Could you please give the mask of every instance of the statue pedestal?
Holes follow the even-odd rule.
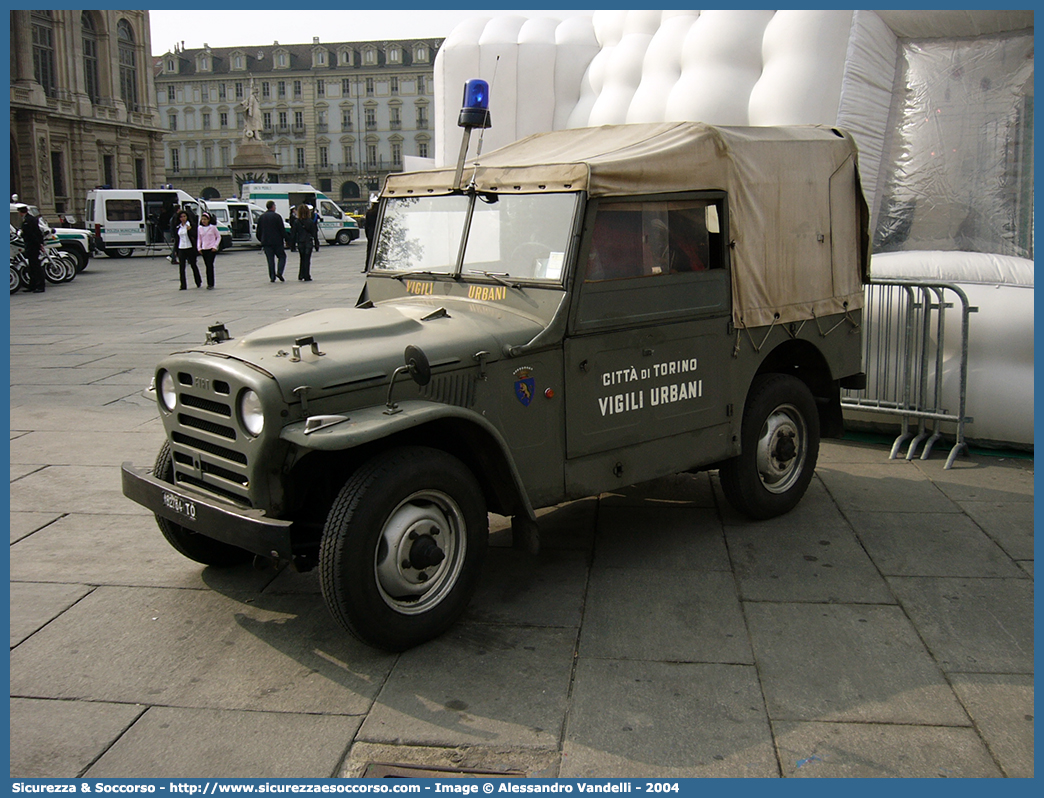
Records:
[[[231,168],[233,183],[238,196],[242,196],[242,185],[247,182],[264,183],[276,181],[281,167],[277,162],[274,154],[268,144],[258,139],[244,139],[239,142],[236,157],[232,160]]]

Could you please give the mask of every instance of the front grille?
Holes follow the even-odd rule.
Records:
[[[181,413],[178,417],[179,423],[183,426],[190,427],[224,437],[230,440],[236,440],[236,431],[234,428],[203,419],[192,415]]]
[[[177,375],[179,384],[178,398],[179,410],[169,431],[173,455],[176,482],[246,507],[254,507],[250,493],[252,469],[245,445],[252,438],[240,429],[228,397],[244,386],[215,379],[201,366],[180,370]]]

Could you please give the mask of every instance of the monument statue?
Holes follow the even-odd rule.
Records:
[[[240,106],[244,114],[244,127],[243,136],[245,140],[261,141],[262,121],[259,102],[256,91],[251,77],[249,93]]]

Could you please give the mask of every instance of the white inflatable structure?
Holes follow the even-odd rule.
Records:
[[[435,67],[435,166],[454,164],[461,144],[456,121],[464,81],[478,76],[490,82],[492,127],[482,133],[485,152],[535,132],[608,124],[687,120],[723,125],[823,124],[850,130],[860,147],[860,175],[876,230],[871,269],[875,279],[922,279],[958,283],[978,310],[970,324],[967,437],[974,441],[1033,446],[1033,155],[1033,11],[848,11],[818,10],[634,11],[595,11],[592,16],[559,20],[477,16],[454,29],[439,52]],[[945,403],[956,409],[955,380],[943,377]]]

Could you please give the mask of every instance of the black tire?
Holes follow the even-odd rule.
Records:
[[[742,452],[722,465],[719,470],[720,483],[725,497],[736,510],[754,519],[761,520],[781,515],[793,509],[803,496],[811,480],[817,463],[820,438],[819,418],[814,399],[807,386],[800,379],[784,374],[767,374],[756,378],[749,393],[743,417],[741,435]]]
[[[252,561],[253,555],[246,550],[209,538],[156,515],[156,521],[163,536],[173,548],[186,557],[200,563],[218,567],[225,567],[244,564]],[[174,485],[173,461],[169,441],[160,448],[154,467],[154,476]]]
[[[488,522],[484,497],[475,476],[457,458],[437,450],[420,447],[401,447],[381,453],[358,469],[343,487],[328,514],[320,548],[319,565],[322,591],[326,604],[338,623],[363,642],[386,650],[402,651],[440,635],[458,619],[475,589],[487,546]]]
[[[60,248],[74,257],[76,262],[76,268],[77,274],[87,268],[89,258],[87,252],[78,244],[65,242],[60,245]]]
[[[350,234],[347,230],[343,230],[338,231],[335,237],[336,243],[340,245],[345,245],[350,244],[351,240]]]
[[[118,259],[131,257],[134,250],[128,247],[110,247],[105,250],[105,254],[109,257]]]
[[[13,264],[10,266],[10,293],[13,294],[26,287],[23,274],[21,269]]]

